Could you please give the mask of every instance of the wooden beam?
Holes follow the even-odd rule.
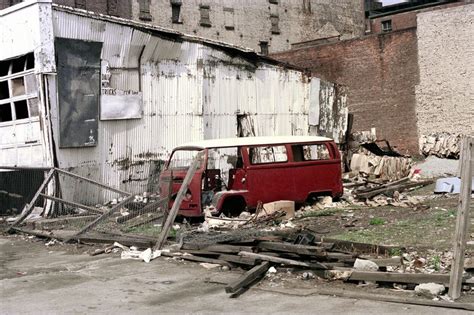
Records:
[[[200,151],[196,156],[191,164],[189,168],[178,192],[172,207],[163,225],[162,230],[158,238],[157,244],[155,249],[161,249],[166,241],[167,238],[172,225],[177,215],[183,199],[188,189],[188,187],[197,169],[201,164],[204,153],[204,151]]]
[[[132,195],[131,193],[117,189],[101,183],[85,177],[72,173],[62,169],[56,168],[54,169],[59,173],[60,173],[76,178],[90,183],[99,187],[104,188],[111,191],[128,196]]]
[[[316,269],[328,269],[328,267],[323,264],[317,263],[308,263],[300,261],[284,258],[267,255],[248,252],[240,252],[239,255],[244,257],[253,258],[257,260],[269,261],[271,262],[292,266],[303,267],[307,268]]]
[[[173,253],[163,252],[160,254],[163,256],[176,258],[190,261],[199,262],[209,263],[218,264],[225,266],[231,267],[230,263],[224,260],[209,258],[192,255],[191,254],[185,255],[173,255]]]
[[[53,177],[55,172],[55,169],[50,169],[45,179],[39,188],[30,202],[22,213],[9,227],[5,232],[9,232],[13,231],[14,226],[15,227],[24,220],[28,217],[33,210],[34,209],[34,205],[41,193],[45,188]]]
[[[224,260],[232,263],[246,265],[254,266],[256,264],[256,260],[252,258],[244,257],[236,255],[222,254],[220,254],[218,258],[221,260]]]
[[[253,247],[249,246],[230,245],[224,244],[218,244],[210,245],[194,243],[184,243],[181,248],[183,250],[205,250],[214,252],[225,253],[238,253],[241,251],[247,251],[251,252]]]
[[[225,288],[226,293],[237,293],[240,289],[245,288],[249,286],[259,279],[267,272],[270,267],[270,263],[267,261],[265,261],[260,264],[254,267],[241,276],[241,277],[234,282],[227,285]]]
[[[449,274],[439,274],[403,273],[399,273],[371,271],[352,271],[352,273],[348,280],[372,281],[377,282],[409,283],[413,284],[430,283],[430,282],[444,284],[442,285],[449,286]]]
[[[356,193],[356,198],[363,199],[367,199],[383,193],[389,193],[397,191],[401,192],[409,188],[411,188],[421,186],[425,186],[430,184],[434,182],[431,180],[424,180],[426,181],[412,182],[406,183],[398,185],[385,187],[375,190],[369,192],[361,193]]]
[[[301,255],[306,255],[320,257],[326,257],[326,253],[324,248],[316,246],[304,245],[298,245],[289,243],[279,242],[272,242],[264,241],[257,244],[259,248],[273,251],[286,252],[293,253]]]
[[[464,259],[466,244],[470,221],[469,211],[472,189],[472,156],[474,152],[474,138],[470,137],[464,137],[462,141],[460,161],[461,167],[461,191],[459,197],[458,209],[457,213],[453,256],[453,260],[451,270],[450,286],[448,294],[452,299],[460,298],[462,286],[462,276],[464,269]]]
[[[123,207],[123,206],[135,198],[132,194],[104,213],[95,220],[87,225],[75,234],[69,238],[64,241],[67,242],[73,239],[78,239],[81,235],[85,233],[98,224],[109,217],[116,211]]]
[[[74,202],[51,196],[42,193],[39,195],[46,199],[52,200],[60,203],[75,207],[82,209],[98,214],[102,214],[105,212],[101,210],[100,209],[84,205]]]

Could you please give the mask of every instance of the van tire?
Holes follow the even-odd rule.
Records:
[[[242,212],[246,210],[246,204],[245,199],[241,196],[230,196],[225,199],[221,208],[220,212],[229,217],[234,217],[239,216]]]

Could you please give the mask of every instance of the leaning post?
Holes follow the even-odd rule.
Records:
[[[464,257],[466,244],[466,240],[469,229],[470,218],[469,217],[469,210],[472,188],[472,170],[474,138],[465,136],[462,141],[460,160],[461,192],[459,196],[458,208],[456,222],[453,259],[450,278],[448,294],[450,298],[455,299],[459,298],[461,294],[462,284],[462,278],[464,267]]]

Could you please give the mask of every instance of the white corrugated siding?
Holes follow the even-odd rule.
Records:
[[[58,158],[61,167],[70,167],[94,177],[89,170],[99,168],[97,179],[123,189],[137,192],[146,190],[150,167],[154,162],[166,160],[172,148],[182,143],[195,140],[237,136],[237,114],[246,114],[253,120],[257,135],[307,135],[308,129],[309,85],[303,73],[267,64],[250,62],[241,57],[229,56],[223,51],[197,42],[168,40],[150,35],[127,26],[93,19],[61,11],[54,11],[54,24],[55,36],[61,37],[103,42],[102,58],[108,61],[110,66],[117,68],[131,68],[140,66],[140,74],[131,72],[112,73],[111,82],[123,89],[136,89],[139,79],[143,96],[143,117],[137,120],[99,121],[99,144],[96,148],[73,149],[58,149]]]

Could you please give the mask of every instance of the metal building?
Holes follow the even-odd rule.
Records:
[[[153,191],[153,181],[172,148],[184,142],[205,139],[242,136],[296,135],[319,134],[342,141],[347,124],[347,112],[345,95],[339,86],[309,76],[303,71],[285,65],[244,48],[187,35],[171,30],[123,19],[52,4],[50,0],[29,0],[0,11],[0,118],[0,166],[57,166],[131,192]]]

